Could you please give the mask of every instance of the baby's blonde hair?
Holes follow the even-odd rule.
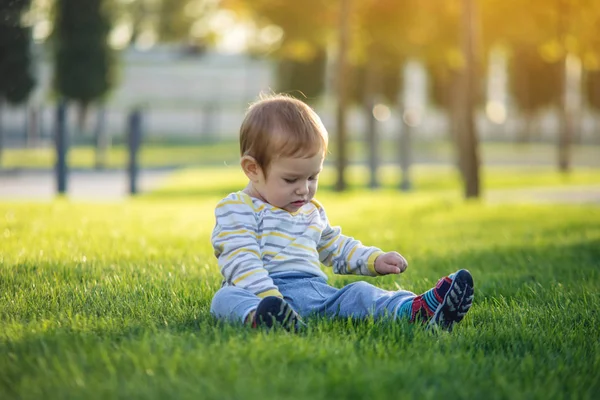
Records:
[[[253,157],[261,168],[266,173],[271,162],[278,157],[311,157],[320,153],[325,154],[328,146],[328,134],[317,114],[305,103],[289,96],[279,94],[277,95],[261,95],[260,99],[249,107],[240,129],[240,152],[242,157],[247,155]]]

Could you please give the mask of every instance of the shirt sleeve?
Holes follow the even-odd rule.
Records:
[[[258,239],[257,221],[252,202],[237,194],[232,194],[217,204],[215,211],[216,224],[212,234],[211,240],[221,273],[225,280],[227,285],[240,287],[249,291],[261,298],[269,296],[283,297],[265,268],[262,261]]]
[[[329,222],[323,208],[320,208],[321,217],[325,222],[325,226],[318,244],[318,249],[320,261],[324,264],[333,268],[333,272],[337,274],[350,274],[357,275],[376,276],[380,275],[375,270],[374,265],[376,258],[384,252],[378,248],[374,247],[365,246],[359,241],[351,237],[343,235],[339,226],[332,227]]]

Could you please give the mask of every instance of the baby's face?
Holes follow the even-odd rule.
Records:
[[[268,174],[265,180],[264,175],[256,187],[262,198],[272,205],[290,212],[296,212],[304,205],[312,200],[317,190],[318,182],[318,178],[323,166],[324,154],[318,154],[308,158],[287,157],[274,159],[268,168]]]

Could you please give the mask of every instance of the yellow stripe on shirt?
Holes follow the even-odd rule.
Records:
[[[358,247],[359,246],[355,246],[350,252],[348,255],[347,259],[348,263],[350,263],[353,255],[357,249]]]
[[[327,249],[337,240],[339,236],[337,235],[336,235],[328,242],[324,245],[319,247],[318,250],[321,251],[325,249]]]
[[[232,282],[235,284],[236,284],[248,277],[254,274],[265,270],[262,269],[254,269],[242,275]]]
[[[239,229],[241,230],[229,231],[225,231],[216,236],[220,238],[223,237],[225,237],[231,235],[239,234],[244,233],[248,233],[255,237],[257,236],[256,233],[256,232],[250,230],[244,229]]]
[[[240,205],[245,204],[244,202],[235,200],[227,200],[218,204],[216,208],[217,210],[222,208],[227,205]]]
[[[265,232],[261,237],[265,235],[272,236],[280,237],[291,241],[295,239],[294,237],[278,232],[274,232],[274,231],[272,232]]]
[[[243,247],[234,251],[228,255],[227,260],[229,260],[234,257],[238,254],[243,251],[246,251],[255,255],[258,257],[260,257],[257,251],[256,251],[252,249],[248,249],[244,247]]]
[[[309,251],[314,252],[315,250],[314,248],[307,246],[294,242],[289,244],[291,245],[290,246],[297,248],[303,249]]]

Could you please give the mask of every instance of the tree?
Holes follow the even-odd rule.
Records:
[[[595,111],[597,114],[600,110],[600,70],[592,70],[587,73],[586,85],[585,86],[586,90],[585,91],[586,103],[589,109]],[[598,141],[600,138],[600,132],[597,131],[600,130],[600,125],[599,120],[597,116],[595,116],[594,121],[594,127],[596,131],[595,133]]]
[[[569,60],[579,59],[584,61],[584,68],[587,63],[592,70],[600,56],[600,2],[588,0],[557,0],[550,3],[540,0],[525,2],[514,0],[485,0],[487,10],[486,27],[492,41],[503,42],[513,49],[522,46],[532,46],[546,62],[560,67],[560,76],[557,82],[560,86],[561,94],[558,108],[559,114],[559,134],[557,140],[557,157],[559,170],[565,172],[570,168],[570,145],[574,135],[575,117],[579,112],[578,105],[568,101],[567,89],[575,83],[570,77],[568,71]],[[597,60],[588,64],[586,60]],[[571,63],[571,68],[577,63]],[[508,19],[511,23],[507,24]]]
[[[276,92],[284,92],[297,97],[300,95],[306,102],[311,102],[322,94],[325,86],[325,71],[327,59],[326,53],[324,49],[317,49],[316,53],[310,60],[298,60],[287,58],[278,61],[277,74]]]
[[[560,100],[563,89],[561,85],[562,65],[558,63],[550,63],[544,60],[535,46],[521,44],[514,46],[509,66],[510,74],[510,85],[516,105],[525,114],[526,126],[519,135],[520,140],[525,142],[530,140],[533,133],[533,121],[536,113],[545,107],[560,105]]]
[[[3,142],[3,132],[1,120],[1,116],[4,103],[15,104],[21,104],[27,100],[31,91],[35,85],[35,80],[32,67],[31,40],[31,33],[28,27],[23,26],[22,15],[30,6],[30,0],[1,0],[0,5],[0,15],[4,16],[0,20],[0,165],[2,160]]]
[[[54,72],[54,90],[64,99],[76,102],[78,106],[78,130],[81,134],[85,129],[86,117],[89,106],[96,101],[102,101],[114,83],[114,55],[108,44],[108,37],[111,27],[108,0],[57,0],[55,14],[54,32],[52,38],[52,43],[54,47],[55,67]],[[96,142],[100,144],[108,142],[97,136]],[[106,150],[98,146],[97,152]],[[98,161],[104,157],[97,156]]]
[[[462,164],[463,179],[465,184],[464,192],[466,198],[475,198],[480,196],[480,184],[479,169],[480,165],[478,139],[474,117],[474,113],[477,102],[477,89],[478,83],[476,45],[478,33],[476,26],[478,21],[477,10],[474,0],[462,0],[462,53],[465,60],[465,67],[462,71],[461,78],[463,115],[464,119],[459,142],[460,156]]]
[[[114,56],[108,44],[108,37],[111,27],[106,0],[57,0],[56,7],[54,29],[52,40],[54,48],[55,65],[54,76],[54,88],[59,95],[69,100],[77,102],[80,108],[79,128],[83,129],[87,110],[91,103],[102,99],[112,87],[114,75],[113,70]]]

